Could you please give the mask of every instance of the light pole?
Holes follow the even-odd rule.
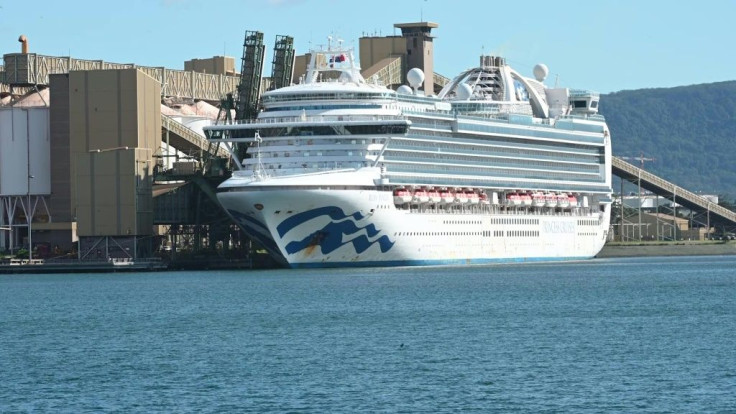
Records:
[[[27,193],[28,209],[27,217],[28,221],[28,226],[29,256],[29,260],[33,260],[32,253],[33,255],[32,238],[32,227],[33,209],[31,205],[31,198],[30,183],[34,176],[29,174],[28,177],[28,189]]]

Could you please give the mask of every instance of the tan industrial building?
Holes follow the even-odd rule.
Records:
[[[154,211],[153,194],[166,193],[153,190],[154,169],[171,147],[201,154],[207,146],[206,142],[181,122],[199,115],[200,106],[188,104],[200,99],[212,102],[235,90],[239,81],[234,58],[223,56],[185,61],[185,71],[39,55],[29,52],[25,42],[23,52],[3,55],[4,67],[0,67],[0,107],[18,106],[21,94],[33,98],[38,109],[26,109],[46,113],[28,128],[43,131],[26,149],[5,146],[3,157],[15,160],[25,157],[35,163],[25,168],[6,162],[5,189],[13,188],[0,195],[4,207],[0,219],[0,251],[29,245],[31,230],[33,246],[65,251],[77,249],[81,259],[103,259],[111,257],[145,257],[150,255],[154,237]],[[425,72],[424,90],[436,93],[442,87],[444,78],[433,71],[433,37],[430,30],[439,27],[435,22],[395,24],[402,32],[401,36],[361,37],[359,55],[365,78],[376,80],[394,88],[406,83],[406,72],[415,66]],[[305,72],[309,54],[294,58],[292,81],[296,81]],[[264,77],[259,85],[261,93],[272,83]],[[21,176],[35,177],[17,181],[17,174],[24,169],[29,170]],[[180,104],[174,108],[162,106],[162,102]],[[37,163],[46,169],[31,172]]]
[[[413,68],[420,68],[425,73],[424,87],[425,95],[432,95],[439,91],[442,85],[435,85],[433,64],[434,58],[433,37],[430,30],[440,27],[437,23],[429,22],[419,22],[417,23],[398,23],[393,26],[402,30],[402,36],[370,37],[361,37],[359,43],[360,59],[363,75],[369,77],[388,66],[397,58],[402,60],[400,75],[402,83],[406,84],[406,73]],[[397,88],[399,84],[391,83],[390,87]]]
[[[215,56],[211,58],[201,59],[194,59],[184,62],[184,70],[187,71],[220,75],[236,76],[235,60],[233,57],[223,56]]]

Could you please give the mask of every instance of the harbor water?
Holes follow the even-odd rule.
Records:
[[[459,267],[86,274],[0,275],[0,412],[607,412],[736,412],[736,256],[598,259],[586,262]]]

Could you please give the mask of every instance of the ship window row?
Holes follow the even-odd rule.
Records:
[[[410,146],[394,142],[388,146],[388,150],[405,151],[410,151],[419,154],[426,154],[435,157],[441,156],[448,157],[471,157],[476,160],[484,158],[511,157],[519,157],[530,158],[542,161],[546,161],[568,163],[588,163],[599,164],[603,162],[602,156],[597,154],[582,154],[560,153],[556,154],[533,151],[506,148],[492,149],[487,148],[475,151],[469,149],[457,148],[440,149],[427,146]]]
[[[484,143],[488,142],[495,143],[507,143],[517,145],[525,145],[534,148],[545,148],[545,147],[556,150],[560,150],[561,148],[572,149],[590,150],[592,148],[600,147],[600,145],[594,143],[588,144],[582,143],[560,142],[552,142],[545,144],[540,144],[540,140],[533,138],[529,138],[525,136],[515,136],[511,137],[497,134],[493,135],[479,136],[474,134],[470,137],[467,137],[467,132],[454,135],[458,138],[472,140],[471,144],[480,141]],[[547,138],[552,139],[552,137],[539,137],[542,138]]]
[[[539,237],[541,233],[537,230],[510,230],[506,232],[506,236],[509,237]]]
[[[602,147],[598,144],[589,145],[555,141],[550,141],[546,144],[540,144],[540,140],[528,140],[523,137],[504,137],[496,135],[485,135],[481,136],[475,135],[468,137],[467,134],[455,133],[450,134],[448,130],[434,129],[416,124],[412,124],[410,128],[407,137],[416,138],[428,138],[429,142],[436,143],[437,138],[444,139],[457,139],[458,144],[472,145],[472,144],[492,142],[502,142],[519,146],[524,145],[531,147],[544,147],[546,146],[558,151],[562,147],[588,149]],[[474,142],[466,142],[471,140]]]
[[[387,124],[369,125],[341,124],[333,125],[290,126],[284,127],[266,127],[259,129],[259,135],[263,138],[274,137],[297,136],[319,136],[354,135],[378,135],[393,134],[402,135],[406,133],[409,125],[403,124]],[[253,131],[242,131],[244,132],[231,134],[233,138],[253,137]]]
[[[481,225],[482,223],[481,221],[477,220],[444,220],[443,223],[449,225],[464,224]]]
[[[493,218],[491,221],[492,224],[497,225],[539,225],[539,219],[535,218]]]
[[[298,159],[290,163],[282,163],[278,164],[274,163],[269,163],[264,165],[265,169],[274,170],[300,170],[310,169],[322,171],[323,170],[330,170],[348,168],[360,168],[369,167],[372,163],[365,161],[337,161],[313,163],[303,162]],[[247,163],[253,166],[253,171],[257,170],[257,162]]]
[[[579,236],[590,236],[592,237],[597,236],[597,233],[593,232],[581,232],[576,234]]]
[[[593,162],[598,162],[603,157],[599,151],[579,152],[561,151],[557,150],[531,149],[521,147],[492,146],[476,147],[469,148],[465,146],[460,146],[449,144],[441,144],[439,145],[428,142],[406,141],[394,138],[391,144],[391,148],[417,150],[421,150],[429,152],[440,152],[442,151],[447,153],[498,156],[507,155],[526,155],[532,157],[541,159],[562,160],[566,159],[579,160],[589,160]]]
[[[377,144],[382,145],[385,140],[384,138],[362,138],[356,139],[356,137],[342,138],[338,139],[332,138],[310,137],[307,139],[302,138],[283,140],[271,140],[267,141],[267,145],[262,144],[262,148],[266,148],[280,146],[300,146],[304,145],[308,146],[315,145],[323,146],[336,145],[362,145]]]
[[[604,143],[603,132],[594,136],[570,134],[564,130],[549,130],[521,129],[474,124],[463,123],[458,132],[463,133],[486,132],[486,133],[510,135],[520,135],[531,136],[536,138],[557,139],[561,139],[573,141],[596,143]]]
[[[302,156],[303,157],[338,157],[342,156],[353,157],[355,156],[360,157],[368,156],[374,159],[378,156],[378,153],[373,151],[349,151],[327,150],[325,151],[283,152],[261,152],[261,161],[267,161],[272,158],[284,157],[285,158]]]
[[[516,178],[547,180],[573,180],[595,182],[603,181],[601,175],[579,174],[569,172],[537,171],[530,171],[502,168],[488,167],[484,168],[474,167],[448,166],[440,164],[428,165],[418,164],[414,165],[410,164],[400,164],[392,163],[390,170],[392,173],[397,172],[403,172],[407,173],[412,172],[422,174],[431,173],[435,174],[440,173],[461,175],[466,174],[489,177],[500,176]],[[387,164],[391,160],[385,160]]]
[[[484,235],[483,232],[398,232],[393,234],[395,236],[480,236]]]
[[[421,128],[425,128],[444,131],[451,131],[453,126],[449,123],[439,121],[435,122],[425,122],[413,120],[412,123],[412,128],[418,127]]]
[[[566,162],[558,162],[538,160],[520,159],[513,159],[492,157],[488,157],[484,159],[479,156],[463,156],[451,154],[434,153],[401,152],[388,150],[384,152],[384,158],[389,159],[394,158],[420,161],[431,163],[435,163],[439,160],[449,162],[466,162],[470,165],[487,166],[502,166],[524,168],[532,167],[565,170],[563,171],[591,172],[598,173],[600,170],[600,164],[578,164]]]
[[[597,226],[600,224],[598,220],[594,220],[580,219],[577,224],[580,226]]]
[[[434,104],[439,101],[442,101],[439,99],[425,96],[413,95],[397,94],[396,96],[398,104],[405,103],[419,103],[427,105],[431,105],[434,109]],[[412,105],[411,108],[416,108],[411,112],[421,112],[423,111],[415,106],[417,105]],[[448,114],[452,113],[448,110],[444,110],[440,112]]]
[[[584,146],[575,144],[557,143],[540,144],[538,141],[533,143],[523,142],[525,140],[519,140],[499,138],[487,139],[478,139],[471,141],[455,140],[450,137],[444,136],[446,140],[442,142],[432,138],[424,140],[422,135],[415,135],[410,133],[406,138],[402,137],[394,137],[393,139],[409,145],[425,146],[433,148],[448,148],[467,149],[475,151],[486,151],[490,149],[506,148],[521,149],[532,151],[538,151],[542,153],[564,153],[569,152],[583,154],[600,154],[603,149],[599,147]]]
[[[563,121],[559,121],[555,124],[557,128],[562,129],[570,130],[583,131],[595,133],[601,133],[605,130],[602,125],[588,124],[569,122],[571,121],[561,120]]]
[[[264,104],[275,102],[296,101],[321,100],[355,99],[367,100],[382,99],[395,99],[395,92],[391,91],[392,92],[356,92],[320,93],[279,94],[273,95],[266,95],[261,98]]]
[[[369,104],[356,104],[354,105],[310,105],[290,106],[276,107],[266,108],[264,112],[292,111],[311,110],[324,110],[347,109],[381,109],[383,105]]]
[[[412,120],[412,125],[422,125],[432,127],[436,126],[442,128],[451,127],[454,123],[454,119],[447,119],[432,117],[410,117],[411,122]]]

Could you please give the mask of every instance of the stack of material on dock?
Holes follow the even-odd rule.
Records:
[[[50,94],[49,89],[44,89],[39,91],[32,91],[28,93],[15,102],[12,106],[15,107],[45,107],[49,106],[50,98]]]
[[[219,113],[219,109],[216,107],[204,101],[199,101],[192,105],[191,104],[191,109],[194,111],[196,115],[204,116],[210,119],[216,119]]]
[[[172,116],[182,116],[181,112],[177,111],[177,110],[167,106],[163,104],[161,104],[161,112],[163,115]]]

